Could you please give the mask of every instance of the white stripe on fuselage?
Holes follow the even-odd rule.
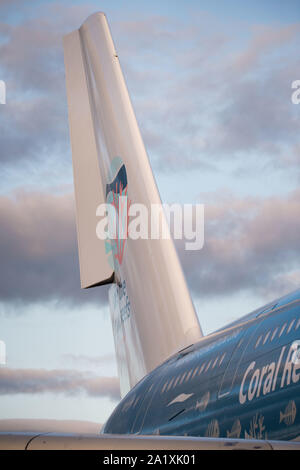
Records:
[[[188,394],[182,393],[173,399],[167,406],[170,406],[171,404],[183,402],[187,400],[189,398],[194,395],[194,393]]]

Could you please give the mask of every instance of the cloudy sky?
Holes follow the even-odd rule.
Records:
[[[79,27],[89,14],[99,10],[106,13],[163,202],[205,203],[205,246],[200,252],[186,252],[180,243],[177,247],[203,330],[207,333],[300,286],[300,219],[300,107],[291,102],[291,83],[299,78],[300,5],[298,0],[255,0],[247,3],[241,0],[92,1],[0,0],[0,79],[6,81],[6,105],[0,105],[0,227],[0,339],[7,344],[7,365],[0,368],[0,429],[16,426],[58,429],[65,423],[66,429],[94,429],[106,420],[119,399],[119,393],[106,287],[84,292],[80,290],[75,224],[71,158],[68,127],[62,42],[63,35]]]

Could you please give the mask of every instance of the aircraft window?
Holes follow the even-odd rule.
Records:
[[[258,347],[262,339],[262,336],[260,336],[257,341],[255,345],[255,349]]]
[[[204,368],[206,363],[204,362],[201,367],[199,371],[199,376],[201,374]]]
[[[226,353],[223,353],[223,354],[220,360],[219,365],[220,367],[226,355]]]
[[[212,368],[214,368],[215,367],[219,357],[217,356],[213,364]]]
[[[287,335],[291,330],[292,329],[294,322],[295,324],[295,319],[293,319],[290,323],[290,324],[286,333]]]
[[[271,342],[272,342],[276,335],[278,331],[278,327],[276,327],[273,333],[271,338]]]
[[[279,334],[279,336],[280,338],[283,333],[287,325],[287,323],[285,323],[282,327]]]
[[[206,370],[205,368],[205,372],[207,372],[211,364],[212,360],[211,359],[207,365]]]
[[[193,379],[194,377],[197,373],[199,368],[199,366],[197,366],[194,371],[192,377]]]
[[[300,318],[299,318],[296,326],[295,329],[296,330],[299,328],[300,324]]]
[[[268,331],[268,332],[265,337],[263,342],[263,346],[265,344],[268,339],[269,336],[271,331]]]

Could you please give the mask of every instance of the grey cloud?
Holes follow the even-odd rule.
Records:
[[[200,252],[185,251],[182,243],[177,243],[184,270],[188,279],[188,283],[195,296],[229,295],[242,290],[247,290],[259,295],[279,289],[282,292],[298,286],[297,268],[300,250],[299,233],[300,191],[293,191],[288,197],[254,198],[240,199],[236,197],[219,193],[214,195],[215,199],[204,198],[205,208],[205,246]],[[84,290],[80,290],[76,235],[74,216],[73,200],[70,195],[52,195],[32,193],[20,193],[15,200],[5,197],[0,197],[0,218],[2,222],[2,235],[0,239],[0,252],[2,263],[0,289],[0,296],[3,301],[14,302],[20,300],[27,302],[54,299],[66,302],[107,302],[107,287]]]
[[[235,157],[241,152],[249,158],[255,154],[266,162],[270,161],[275,165],[282,165],[285,154],[292,154],[295,146],[299,145],[299,138],[296,132],[294,110],[291,103],[291,85],[293,78],[297,74],[295,65],[288,73],[281,71],[269,75],[259,82],[254,78],[245,80],[235,85],[231,93],[231,104],[217,115],[214,141],[210,148],[215,152],[220,148],[223,153]]]
[[[296,23],[291,25],[277,26],[255,25],[252,29],[252,37],[246,50],[242,53],[238,54],[233,63],[233,67],[239,72],[245,72],[252,69],[256,66],[262,57],[267,55],[268,52],[272,52],[284,45],[293,41],[299,35],[300,29],[300,25]]]
[[[1,165],[6,166],[15,166],[17,161],[28,162],[35,167],[45,159],[49,160],[49,165],[54,165],[70,157],[70,148],[68,130],[68,124],[62,40],[63,35],[78,27],[84,18],[94,10],[90,4],[69,7],[54,3],[49,5],[36,5],[39,15],[31,15],[21,23],[11,24],[0,23],[0,38],[4,39],[0,44],[1,63],[0,67],[1,79],[5,79],[7,92],[7,104],[2,110],[0,121],[2,132],[0,137],[1,151]]]
[[[292,49],[284,57],[285,47],[297,45],[298,24],[275,29],[262,26],[254,29],[251,40],[238,54],[232,54],[231,47],[236,46],[234,34],[223,33],[219,23],[217,34],[212,26],[203,33],[206,17],[191,18],[188,30],[163,18],[138,18],[133,22],[123,18],[111,25],[121,58],[129,75],[137,114],[156,169],[172,171],[200,168],[211,172],[222,158],[239,158],[243,167],[248,167],[254,152],[265,162],[297,172],[299,167],[299,142],[294,107],[290,103],[290,82],[297,77],[297,57]],[[8,93],[13,92],[1,116],[1,153],[2,165],[17,165],[25,160],[34,163],[38,157],[48,161],[51,167],[59,159],[69,157],[69,145],[61,36],[79,25],[96,6],[85,5],[67,7],[57,4],[51,4],[51,10],[40,10],[36,17],[16,26],[0,24],[0,33],[8,39],[1,44],[2,64],[8,79]],[[8,197],[0,197],[0,216],[2,223],[0,250],[2,264],[0,284],[0,296],[2,300],[34,301],[55,298],[72,301],[100,301],[106,297],[106,288],[80,292],[73,204],[71,197],[24,193],[13,200]],[[245,213],[238,209],[225,209],[208,222],[207,244],[201,253],[181,253],[185,269],[194,292],[204,295],[233,292],[235,284],[238,289],[252,289],[257,292],[279,284],[284,288],[296,282],[297,275],[292,266],[299,251],[295,239],[288,250],[285,237],[277,237],[275,248],[271,243],[262,250],[245,235],[250,229],[253,239],[261,221],[259,215],[268,202],[256,200],[256,219],[248,220],[249,208],[245,207]],[[298,231],[296,212],[290,216],[286,226]],[[270,207],[270,226],[275,227],[274,207]],[[245,237],[230,232],[233,224]],[[223,241],[217,238],[226,228]],[[282,272],[280,280],[273,272]],[[256,252],[262,253],[261,258],[255,256]]]
[[[30,193],[20,191],[12,197],[0,196],[0,209],[1,231],[0,244],[1,264],[0,297],[1,301],[23,301],[28,302],[53,299],[68,302],[107,302],[107,287],[84,290],[80,290],[79,270],[73,195],[51,195],[43,193]]]
[[[102,424],[88,421],[72,420],[39,419],[0,419],[0,432],[53,432],[62,433],[99,434]]]
[[[73,370],[59,370],[31,369],[20,369],[0,368],[0,395],[22,394],[61,393],[71,395],[77,395],[83,392],[92,397],[107,397],[115,401],[120,400],[119,383],[118,377],[98,377],[86,372],[81,372]]]
[[[190,46],[190,50],[177,52],[170,46],[168,56],[169,77],[164,77],[164,72],[167,68],[163,63],[156,71],[156,80],[151,76],[151,101],[140,95],[135,96],[137,113],[155,168],[168,171],[173,170],[198,168],[212,170],[225,160],[236,160],[240,167],[252,168],[259,157],[261,163],[267,165],[289,171],[293,168],[298,173],[298,168],[294,160],[288,156],[293,155],[299,143],[296,121],[297,111],[291,103],[291,83],[298,75],[297,45],[300,31],[299,24],[277,27],[262,26],[253,30],[252,39],[243,46],[239,45],[239,53],[233,54],[232,48],[237,49],[234,31],[230,37],[219,32],[209,31],[202,42],[199,20],[198,31],[194,31],[194,41],[184,43]],[[152,65],[157,66],[161,61],[154,54]],[[153,74],[151,65],[145,64],[144,73],[149,67],[149,72]],[[149,87],[145,78],[143,87]]]
[[[1,143],[1,163],[2,167],[7,166],[13,167],[17,165],[23,165],[29,162],[35,170],[38,164],[47,160],[50,168],[61,163],[61,159],[68,159],[71,166],[70,151],[68,140],[68,129],[67,112],[61,105],[61,100],[50,100],[44,97],[32,99],[27,103],[22,103],[22,100],[13,102],[8,101],[4,107],[1,116],[2,135],[0,139]]]
[[[41,25],[38,31],[29,26],[15,26],[16,33],[12,32],[12,36],[0,46],[2,78],[6,80],[7,96],[7,103],[3,108],[1,115],[1,164],[8,166],[16,165],[17,161],[39,162],[45,157],[49,160],[49,164],[55,164],[58,156],[70,155],[68,139],[68,127],[62,50],[60,35],[50,32],[46,25]]]
[[[4,36],[6,40],[0,45],[1,59],[1,67],[11,79],[15,90],[25,94],[31,91],[36,92],[44,92],[50,95],[58,97],[64,85],[63,36],[79,26],[88,15],[93,12],[95,7],[89,3],[69,6],[53,2],[42,5],[35,5],[35,14],[30,14],[30,10],[23,5],[23,21],[16,24],[0,22],[0,37]],[[30,15],[25,15],[28,9]]]
[[[214,170],[222,158],[239,158],[256,151],[260,158],[289,170],[297,167],[293,158],[286,165],[287,155],[294,152],[299,133],[293,124],[293,112],[290,103],[290,81],[297,78],[297,57],[295,51],[284,49],[297,44],[299,25],[271,26],[262,25],[253,28],[250,40],[237,48],[234,24],[231,33],[219,22],[215,28],[211,17],[208,25],[206,14],[196,14],[187,24],[164,17],[117,17],[111,24],[112,31],[133,99],[138,118],[154,166],[157,170],[174,171],[197,168],[207,171]],[[0,24],[0,33],[7,39],[0,45],[2,78],[7,79],[8,103],[1,117],[1,157],[3,165],[15,165],[17,161],[34,163],[47,159],[50,165],[70,158],[62,44],[62,36],[80,25],[85,18],[95,10],[95,5],[83,4],[68,6],[54,3],[39,8],[35,16],[17,25]]]
[[[246,291],[264,299],[281,295],[300,287],[299,257],[300,253],[300,241],[298,236],[300,228],[299,216],[300,210],[300,191],[295,191],[285,198],[273,197],[264,200],[260,200],[255,198],[242,200],[232,196],[219,203],[208,203],[205,207],[205,240],[204,247],[200,252],[184,251],[183,243],[177,243],[179,254],[190,286],[194,295],[200,298],[212,297],[235,294],[239,292]]]

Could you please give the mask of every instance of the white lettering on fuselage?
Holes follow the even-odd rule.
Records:
[[[272,391],[275,391],[277,384],[277,380],[280,368],[286,348],[284,345],[281,350],[278,360],[265,365],[262,368],[256,367],[256,361],[251,362],[246,370],[242,380],[239,395],[239,400],[240,404],[244,404],[247,400],[250,401],[263,395],[266,395]],[[294,349],[292,344],[289,350],[287,356],[283,369],[280,384],[280,389],[293,383],[297,383],[300,378],[300,363],[296,363],[293,360]],[[248,388],[246,385],[248,383]]]

